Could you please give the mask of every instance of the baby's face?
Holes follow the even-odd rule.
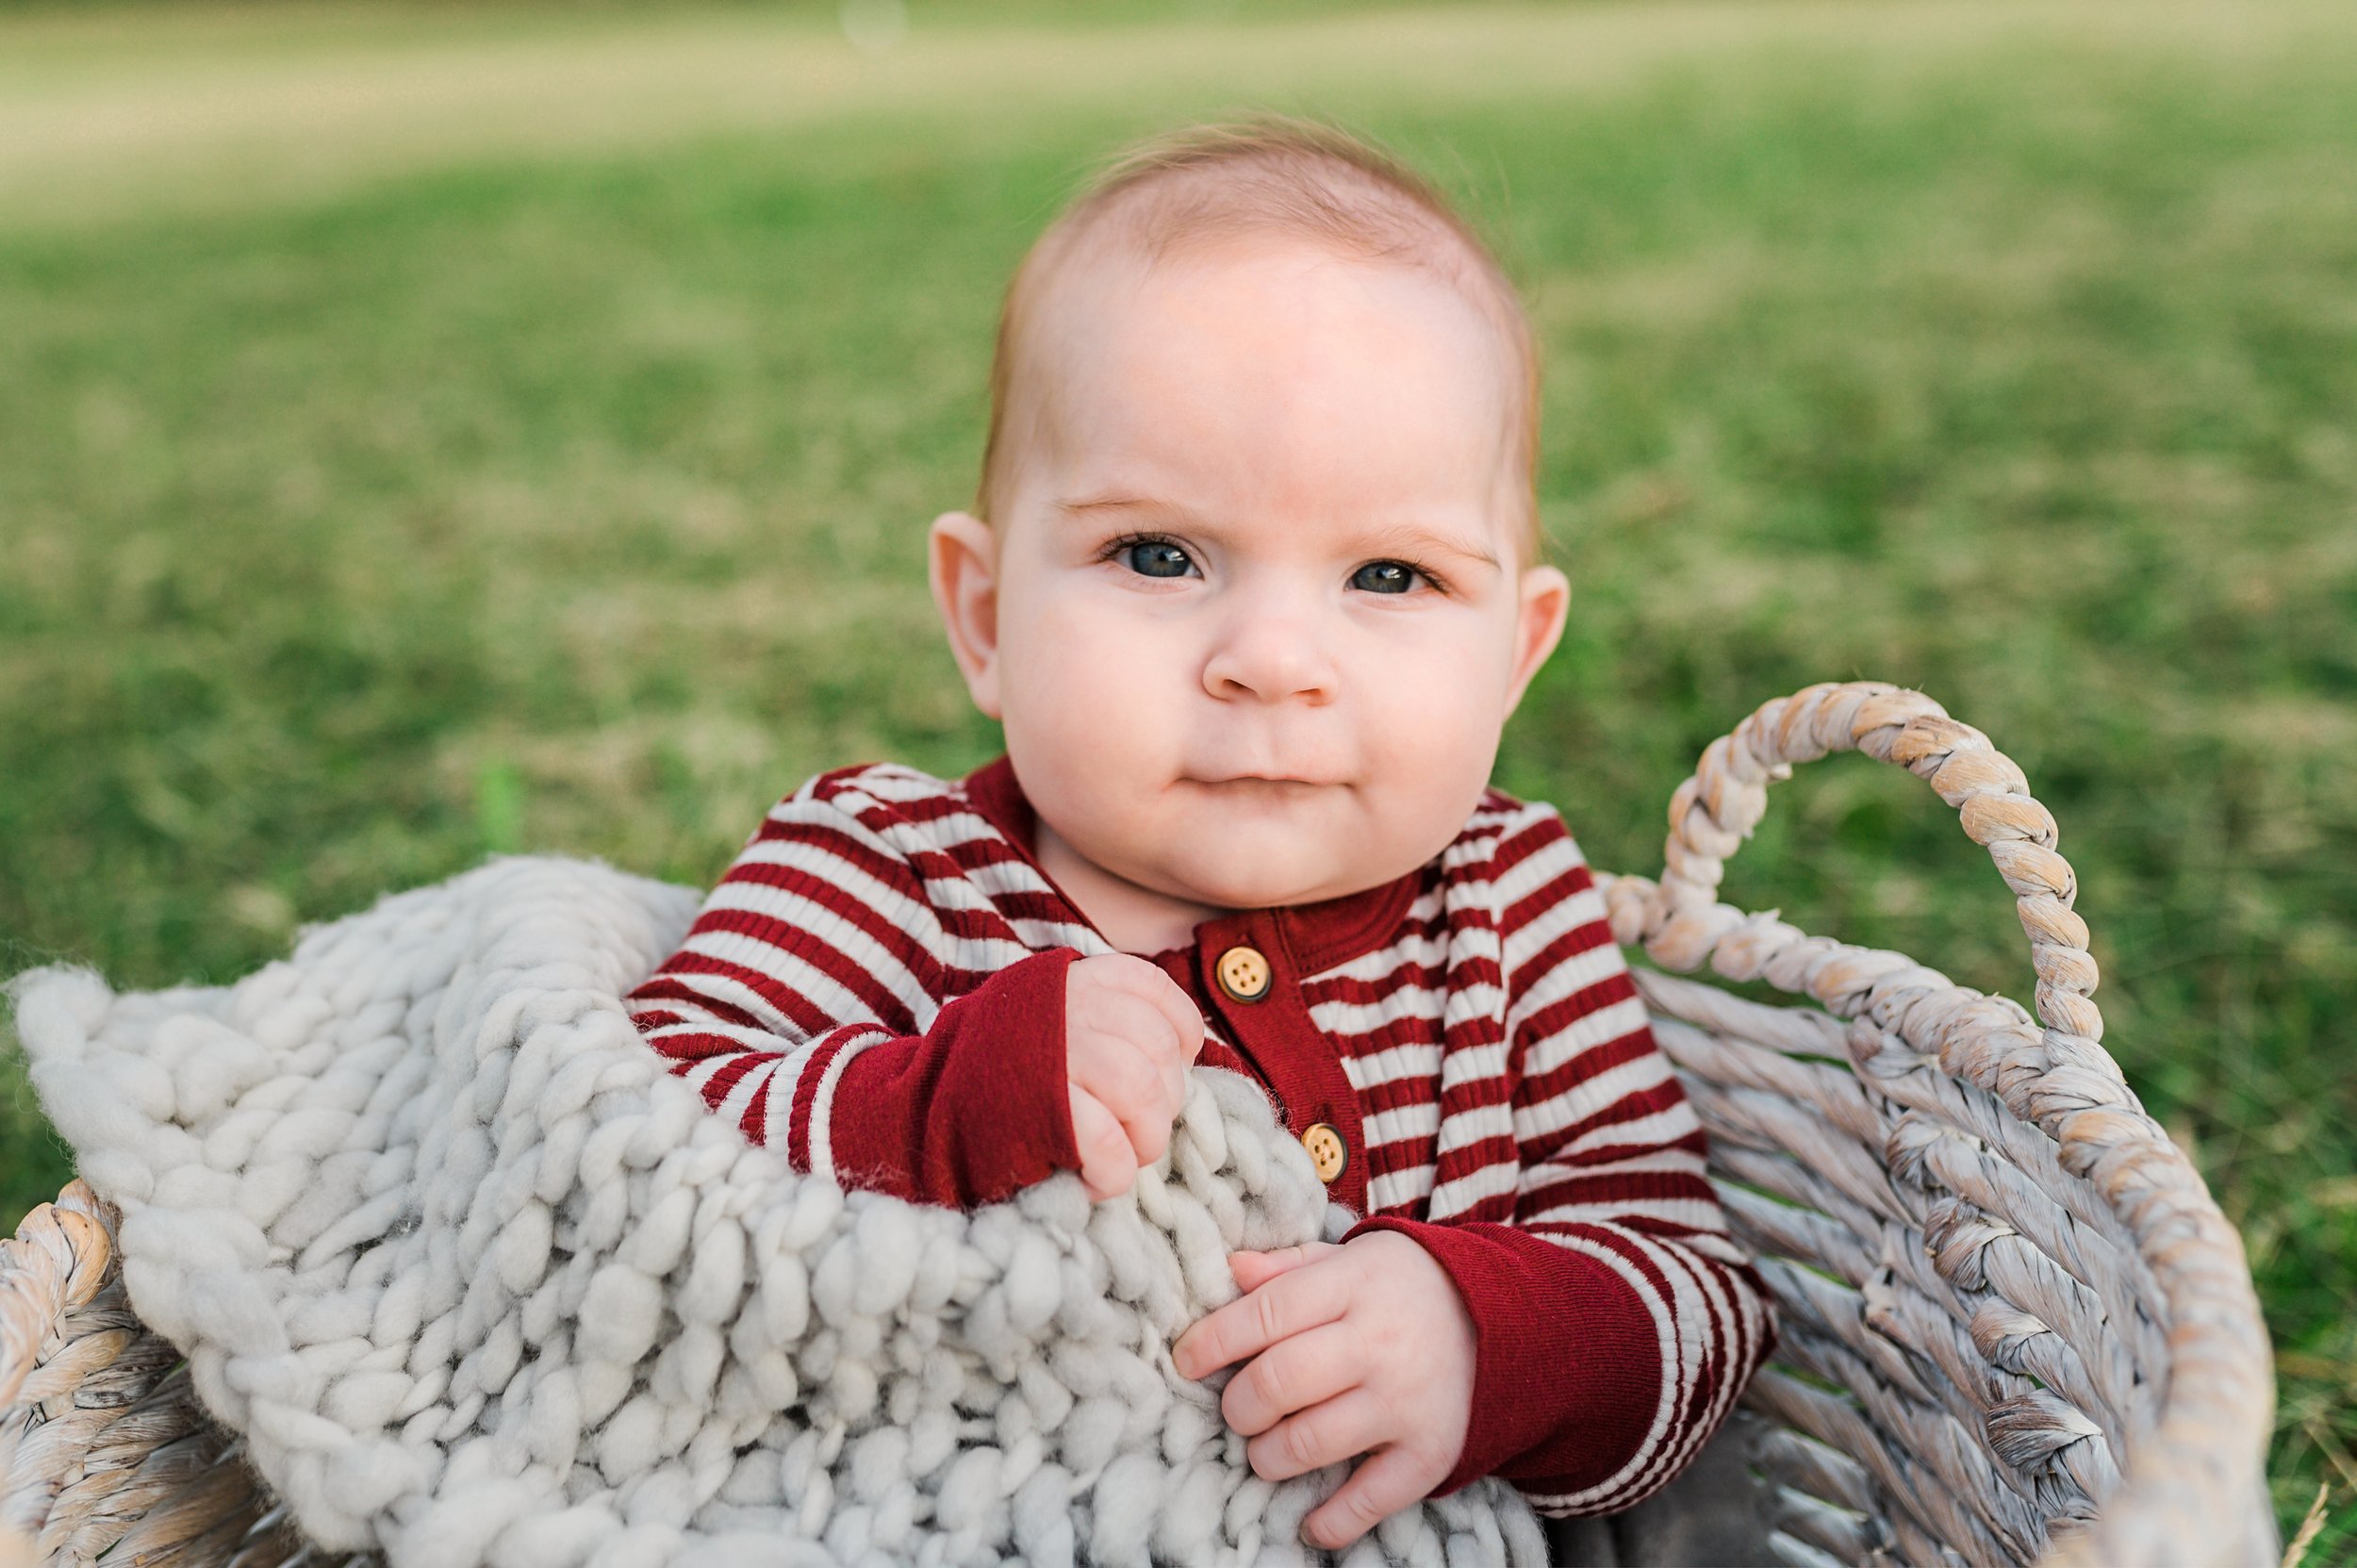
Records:
[[[1041,415],[993,528],[954,513],[934,527],[935,587],[976,701],[1003,721],[1011,761],[1044,826],[1096,869],[1164,899],[1220,910],[1294,904],[1351,893],[1393,879],[1436,855],[1462,827],[1488,782],[1504,721],[1560,633],[1568,586],[1553,568],[1523,566],[1508,352],[1474,304],[1423,270],[1342,258],[1300,242],[1261,239],[1162,262],[1098,261],[1065,285],[1047,345]]]

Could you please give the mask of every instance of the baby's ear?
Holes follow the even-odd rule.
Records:
[[[1520,577],[1517,628],[1506,712],[1511,715],[1534,675],[1558,645],[1566,625],[1571,586],[1565,574],[1556,567],[1541,565],[1525,569]]]
[[[997,541],[989,525],[967,512],[942,513],[932,523],[929,536],[929,580],[949,643],[975,704],[987,718],[1001,718],[997,673],[998,664]]]

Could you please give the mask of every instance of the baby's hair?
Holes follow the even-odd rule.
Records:
[[[991,419],[974,509],[987,522],[1005,487],[1011,453],[1022,440],[1014,431],[1024,377],[1035,373],[1030,346],[1040,302],[1058,273],[1078,256],[1123,247],[1155,264],[1191,248],[1254,233],[1301,238],[1349,256],[1402,263],[1432,271],[1461,290],[1497,328],[1512,364],[1513,459],[1523,500],[1523,566],[1542,558],[1535,495],[1540,374],[1533,335],[1516,289],[1490,247],[1433,186],[1381,148],[1329,124],[1287,117],[1265,117],[1237,124],[1191,126],[1146,140],[1115,157],[1034,242],[1008,286],[1001,312],[990,385]]]

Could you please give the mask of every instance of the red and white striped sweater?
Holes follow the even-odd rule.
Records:
[[[1423,1244],[1457,1282],[1476,1327],[1475,1385],[1466,1448],[1440,1493],[1496,1473],[1554,1515],[1626,1508],[1672,1477],[1718,1425],[1774,1337],[1767,1298],[1704,1179],[1705,1134],[1655,1041],[1579,850],[1556,810],[1491,790],[1442,854],[1396,882],[1322,903],[1239,912],[1198,925],[1192,945],[1150,955],[1201,1007],[1208,1030],[1199,1063],[1252,1075],[1294,1131],[1326,1123],[1348,1151],[1330,1196],[1368,1217],[1353,1230],[1395,1229]],[[629,999],[641,1033],[751,1139],[783,1147],[794,1167],[915,1200],[972,1208],[1079,1164],[1064,1077],[1063,972],[1073,958],[1114,950],[1033,861],[1032,811],[1004,756],[954,783],[887,763],[816,776],[772,810],[704,904],[684,943]],[[1264,955],[1274,979],[1261,997],[1239,1001],[1213,980],[1219,956],[1242,945]]]

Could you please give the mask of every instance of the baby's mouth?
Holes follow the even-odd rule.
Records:
[[[1294,777],[1246,776],[1211,780],[1193,781],[1220,793],[1281,801],[1294,800],[1330,786],[1323,782]]]

